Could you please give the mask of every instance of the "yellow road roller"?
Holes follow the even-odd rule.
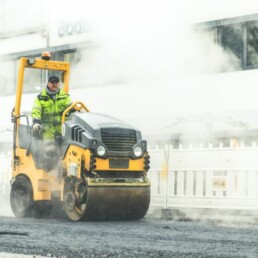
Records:
[[[148,211],[150,200],[150,182],[147,176],[150,165],[150,157],[147,150],[147,142],[142,139],[141,132],[124,122],[110,116],[90,112],[84,103],[80,101],[75,102],[62,113],[62,134],[54,144],[58,150],[54,152],[44,140],[33,135],[30,114],[21,113],[21,105],[22,101],[25,69],[34,69],[45,70],[62,73],[63,82],[63,90],[69,94],[69,85],[70,63],[51,60],[43,57],[33,59],[24,57],[20,58],[16,94],[15,106],[12,113],[12,121],[14,125],[12,167],[10,202],[13,213],[18,217],[41,217],[49,216],[55,205],[60,204],[64,213],[73,221],[84,220],[138,220],[144,217]]]

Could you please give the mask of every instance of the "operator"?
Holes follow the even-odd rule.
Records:
[[[41,137],[45,140],[55,141],[58,136],[61,136],[62,127],[61,123],[62,119],[62,114],[66,108],[72,104],[71,97],[60,88],[60,82],[59,77],[55,76],[50,76],[47,85],[35,99],[32,111],[33,127],[32,125],[33,134],[36,136]]]

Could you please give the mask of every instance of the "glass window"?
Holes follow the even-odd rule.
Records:
[[[258,65],[258,22],[249,22],[251,23],[247,23],[247,65],[249,66]]]
[[[240,24],[235,24],[237,25],[223,26],[219,27],[218,29],[219,39],[220,43],[224,49],[228,52],[230,52],[236,56],[239,60],[241,65],[243,66],[243,32],[242,25]]]

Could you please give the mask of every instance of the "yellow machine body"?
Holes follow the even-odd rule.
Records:
[[[22,100],[25,69],[34,69],[58,71],[63,72],[63,88],[65,92],[69,93],[69,86],[70,64],[65,62],[37,59],[21,58],[18,75],[15,106],[12,116],[14,124],[14,140],[12,166],[11,195],[11,206],[15,216],[22,217],[47,214],[53,209],[52,199],[58,200],[63,206],[64,211],[71,220],[89,219],[93,220],[114,219],[141,219],[147,212],[150,200],[150,182],[146,175],[149,168],[150,158],[147,151],[146,141],[142,141],[140,132],[128,127],[120,122],[113,122],[112,118],[90,114],[88,108],[81,102],[75,102],[63,112],[62,117],[63,129],[61,155],[56,160],[52,169],[46,169],[44,164],[49,162],[44,156],[43,152],[38,152],[37,147],[44,146],[44,142],[33,138],[27,115],[21,114],[21,104]],[[27,125],[21,125],[20,121],[23,116],[27,119]],[[72,109],[74,113],[67,121],[67,117]],[[101,128],[102,124],[106,124],[106,128]]]

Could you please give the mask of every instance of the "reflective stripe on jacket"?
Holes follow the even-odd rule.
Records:
[[[62,114],[67,107],[72,104],[70,96],[61,89],[59,91],[55,96],[54,100],[47,92],[44,88],[41,93],[37,97],[34,102],[32,111],[32,115],[33,121],[37,121],[41,123],[43,127],[43,139],[48,139],[52,140],[56,134],[61,134],[61,130],[62,130],[61,126]]]

